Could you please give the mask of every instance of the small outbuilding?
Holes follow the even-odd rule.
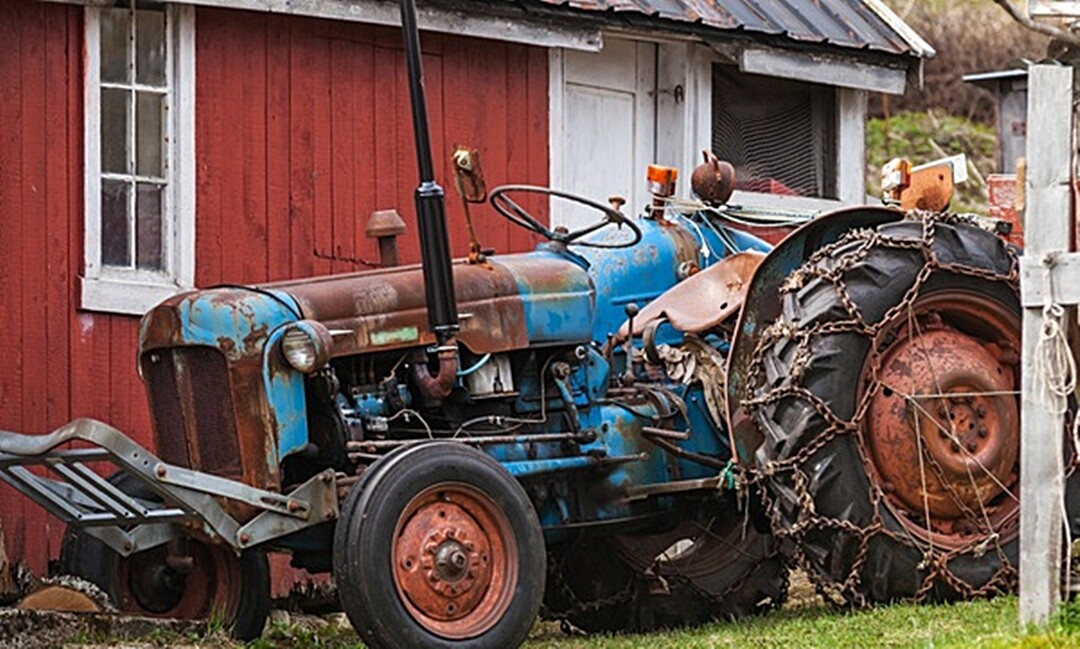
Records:
[[[377,243],[363,235],[369,213],[396,206],[411,227],[402,244],[403,261],[418,261],[411,205],[416,175],[397,5],[386,0],[188,0],[4,0],[0,6],[0,323],[0,429],[41,434],[76,417],[97,417],[150,444],[150,418],[135,362],[140,314],[178,289],[227,283],[246,283],[358,270],[377,263]],[[637,207],[645,203],[644,165],[657,162],[689,170],[708,146],[735,163],[743,181],[735,200],[817,208],[864,200],[864,123],[869,92],[899,93],[919,78],[923,59],[934,52],[880,0],[501,0],[435,0],[421,3],[420,17],[438,177],[448,186],[448,151],[458,143],[479,149],[490,186],[511,182],[555,186],[601,199],[619,193]],[[59,551],[62,527],[33,504],[2,487],[0,509],[9,557],[42,572]],[[473,211],[486,246],[505,251],[531,247],[532,237],[482,209]],[[468,252],[460,204],[451,190],[448,203],[454,252]]]

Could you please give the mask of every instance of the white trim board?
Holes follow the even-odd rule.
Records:
[[[420,30],[533,45],[547,48],[560,47],[573,50],[599,51],[603,46],[600,28],[565,24],[553,21],[527,18],[490,16],[467,12],[421,6],[416,9]],[[401,25],[399,4],[392,0],[285,0],[186,0],[186,5],[214,7],[346,21],[397,27]],[[45,0],[52,2],[104,6],[106,0]]]
[[[805,52],[786,51],[777,49],[749,48],[743,50],[739,58],[739,69],[744,72],[818,83],[839,87],[878,92],[896,95],[903,94],[906,84],[906,71],[863,63],[846,59],[838,59]]]

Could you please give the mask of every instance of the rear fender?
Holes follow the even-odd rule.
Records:
[[[762,331],[780,315],[782,307],[778,288],[789,274],[801,266],[817,250],[840,239],[848,232],[856,229],[869,228],[903,219],[905,212],[887,207],[860,206],[827,213],[800,227],[776,246],[758,267],[751,281],[739,319],[727,367],[728,427],[735,459],[745,466],[754,467],[754,452],[763,440],[742,404],[746,391],[745,381]]]

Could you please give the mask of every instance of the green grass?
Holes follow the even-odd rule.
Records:
[[[1045,631],[1040,633],[1023,633],[1017,622],[1017,600],[1013,597],[1003,597],[995,600],[933,606],[898,605],[857,612],[840,612],[818,605],[785,610],[766,617],[734,624],[719,624],[697,629],[636,636],[580,638],[560,637],[547,631],[536,634],[526,646],[530,649],[626,649],[644,647],[651,649],[673,648],[706,649],[729,647],[777,648],[890,647],[937,648],[960,647],[1023,648],[1080,647],[1080,605],[1068,606]]]
[[[871,648],[925,648],[986,647],[992,649],[1080,648],[1080,604],[1069,605],[1043,630],[1022,631],[1017,621],[1017,601],[1015,597],[1002,597],[994,600],[942,605],[898,605],[854,612],[841,612],[817,603],[797,605],[764,617],[737,623],[715,624],[696,629],[667,631],[653,634],[591,637],[564,635],[556,624],[542,623],[537,625],[525,646],[529,649],[707,649],[732,647],[760,649],[797,647],[806,648],[866,647]],[[248,645],[249,649],[359,649],[361,645],[352,630],[332,625],[311,626],[306,624],[275,622],[270,625],[262,638]],[[178,646],[241,649],[218,633],[206,638],[179,637],[143,638],[123,646]]]
[[[757,649],[777,647],[943,647],[983,645],[1016,646],[1021,637],[1017,624],[1015,598],[1003,598],[990,602],[978,602],[944,606],[894,606],[859,612],[843,613],[821,606],[782,611],[766,617],[739,623],[713,625],[695,630],[673,631],[650,635],[577,639],[539,638],[527,645],[532,649],[628,649],[632,647],[675,648],[753,647]],[[1059,644],[1050,646],[1075,646]]]

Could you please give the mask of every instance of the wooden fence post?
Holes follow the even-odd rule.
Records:
[[[1020,624],[1043,624],[1054,612],[1061,599],[1061,586],[1064,485],[1063,446],[1064,415],[1054,413],[1038,399],[1035,359],[1042,322],[1041,302],[1024,299],[1023,316],[1021,447]],[[1036,65],[1029,68],[1025,242],[1024,255],[1032,268],[1050,252],[1068,253],[1071,229],[1071,184],[1073,117],[1073,68],[1052,65]],[[1022,276],[1022,293],[1041,292],[1042,274],[1034,271]]]

